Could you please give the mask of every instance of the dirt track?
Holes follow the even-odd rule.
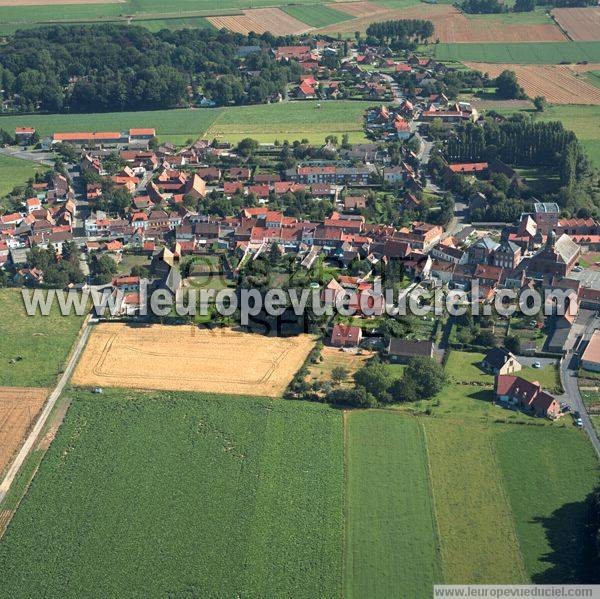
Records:
[[[305,335],[292,338],[267,337],[239,332],[229,329],[207,330],[189,326],[156,326],[136,328],[120,324],[102,324],[96,326],[72,379],[74,385],[193,391],[232,394],[244,394],[277,397],[281,395],[297,371],[302,365],[315,342],[311,336]]]

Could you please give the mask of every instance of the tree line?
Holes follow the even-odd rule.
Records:
[[[88,112],[168,108],[185,105],[198,93],[206,93],[218,104],[262,103],[273,94],[284,91],[286,82],[298,79],[301,70],[297,63],[279,64],[268,51],[272,45],[289,42],[288,38],[276,38],[269,34],[245,36],[224,30],[219,31],[208,29],[151,32],[141,27],[107,24],[90,26],[53,26],[18,31],[6,41],[0,54],[0,82],[4,99],[12,102],[15,111]],[[258,46],[260,50],[244,59],[240,58],[239,47],[245,45]],[[248,68],[240,70],[242,64]]]
[[[434,34],[434,27],[431,21],[419,19],[403,19],[399,20],[392,20],[373,23],[367,28],[366,33],[368,38],[376,38],[372,41],[381,41],[389,44],[392,49],[416,49],[417,42],[424,42]]]

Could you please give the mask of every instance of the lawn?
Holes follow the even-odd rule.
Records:
[[[193,597],[284,597],[332,597],[340,595],[342,575],[343,434],[341,412],[322,405],[249,398],[168,393],[142,393],[110,389],[101,398],[84,392],[77,394],[63,424],[0,547],[3,595],[15,598],[37,596],[74,597],[93,592],[95,596]]]
[[[75,316],[62,317],[56,305],[49,316],[27,316],[20,291],[15,289],[0,289],[0,304],[1,308],[0,327],[0,386],[47,387],[53,385],[61,371],[82,324],[83,318]],[[19,357],[23,358],[11,365],[10,361]]]
[[[393,416],[383,412],[361,412],[348,415],[348,454],[346,564],[344,597],[430,597],[432,584],[441,582],[440,560],[438,552],[438,542],[428,475],[427,455],[420,423],[417,419]]]
[[[49,169],[33,162],[16,158],[0,155],[0,197],[4,196],[11,192],[15,186],[24,185],[28,179],[34,176],[36,172],[44,172]]]
[[[541,584],[586,582],[591,580],[585,558],[588,549],[583,542],[583,533],[587,510],[585,499],[598,483],[598,463],[589,442],[582,432],[569,429],[508,427],[495,428],[494,443],[502,477],[512,511],[527,573],[534,583]]]
[[[352,101],[328,101],[322,102],[306,101],[304,102],[286,102],[277,104],[234,107],[223,110],[208,130],[205,136],[209,139],[216,137],[235,142],[247,137],[251,137],[261,142],[288,141],[300,140],[305,138],[314,143],[323,143],[327,135],[336,135],[340,138],[345,133],[349,135],[351,142],[365,141],[363,125],[364,115],[367,108],[374,105],[370,102]]]
[[[559,374],[558,369],[555,365],[549,365],[538,369],[526,367],[516,374],[522,378],[529,381],[535,381],[539,382],[543,389],[549,392],[558,394],[562,393],[562,387]]]
[[[449,44],[441,43],[436,45],[434,52],[436,58],[443,61],[472,61],[492,63],[531,64],[558,64],[562,62],[570,62],[574,63],[586,60],[590,62],[600,62],[600,41],[592,41],[590,42],[540,42],[518,43],[459,43]]]
[[[148,268],[149,271],[151,265],[151,261],[147,255],[123,254],[121,260],[118,265],[118,274],[130,274],[133,267],[139,266]]]
[[[293,17],[315,28],[323,27],[351,19],[353,16],[335,9],[330,6],[313,6],[315,5],[303,6],[290,5],[283,8],[284,11]]]

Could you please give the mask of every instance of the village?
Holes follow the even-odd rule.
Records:
[[[447,67],[411,54],[400,61],[384,48],[365,48],[340,64],[345,83],[316,79],[331,74],[328,58],[340,50],[317,42],[316,46],[279,47],[275,54],[280,61],[297,61],[303,70],[299,85],[289,91],[296,100],[334,100],[353,83],[375,102],[363,117],[369,143],[350,144],[348,139],[327,138],[320,147],[301,141],[265,144],[247,138],[237,144],[203,138],[183,147],[158,142],[154,127],[134,128],[124,132],[58,132],[41,140],[33,127],[15,129],[14,140],[20,146],[34,145],[56,158],[55,169],[29,183],[24,197],[12,200],[17,210],[0,215],[0,264],[8,285],[84,288],[95,285],[122,291],[119,318],[141,318],[140,281],[145,280],[173,294],[192,288],[235,288],[246,284],[259,260],[267,261],[274,272],[262,288],[293,284],[287,270],[303,272],[302,285],[320,288],[332,302],[341,291],[350,291],[357,311],[352,319],[337,316],[321,325],[321,333],[329,345],[356,352],[360,347],[379,350],[388,360],[405,362],[415,356],[443,356],[446,348],[483,350],[488,356],[481,369],[495,372],[497,401],[555,419],[572,408],[580,419],[581,402],[559,402],[536,382],[526,384],[513,374],[520,367],[515,352],[538,368],[541,360],[563,360],[591,341],[585,355],[595,355],[600,341],[593,335],[600,306],[600,280],[595,263],[584,269],[584,257],[600,248],[600,225],[593,218],[562,218],[557,204],[537,201],[513,223],[481,225],[469,219],[475,200],[466,207],[451,195],[452,182],[457,175],[473,182],[501,177],[518,183],[519,173],[497,158],[488,162],[450,162],[441,155],[431,126],[449,131],[463,123],[478,123],[480,116],[470,103],[449,100],[443,80]],[[575,299],[569,315],[511,319],[462,324],[449,317],[433,323],[404,322],[403,338],[394,337],[395,326],[386,324],[383,299],[374,298],[375,314],[360,314],[361,295],[372,294],[376,282],[407,292],[416,288],[470,291],[476,280],[484,303],[491,303],[502,289],[572,290]],[[399,74],[407,86],[401,87],[389,73]],[[435,171],[427,165],[434,154],[439,165]]]

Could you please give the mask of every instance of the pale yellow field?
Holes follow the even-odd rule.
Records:
[[[81,386],[98,386],[188,391],[280,397],[316,342],[312,336],[304,335],[289,338],[269,337],[226,329],[211,330],[185,326],[166,326],[132,327],[122,324],[103,323],[95,328],[73,377],[73,384]]]

